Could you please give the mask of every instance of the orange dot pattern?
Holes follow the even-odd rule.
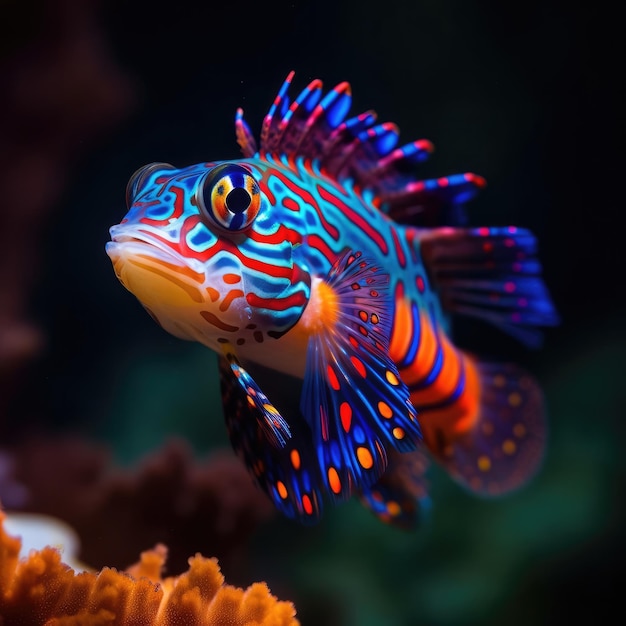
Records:
[[[472,428],[454,438],[449,438],[439,454],[439,458],[457,478],[471,489],[485,495],[498,495],[515,489],[527,482],[540,466],[545,444],[545,423],[542,399],[537,384],[517,367],[511,365],[483,364],[481,368],[481,409],[478,421]]]

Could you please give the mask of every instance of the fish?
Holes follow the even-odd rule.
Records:
[[[521,226],[469,226],[466,205],[486,184],[481,175],[466,173],[419,179],[419,167],[435,149],[426,138],[400,145],[397,125],[379,121],[373,109],[351,116],[352,87],[345,81],[325,92],[321,79],[312,80],[293,100],[289,93],[295,72],[289,73],[264,118],[258,143],[240,108],[235,113],[235,134],[242,158],[211,161],[182,167],[156,162],[141,167],[131,176],[126,189],[127,214],[111,228],[106,250],[117,277],[164,330],[179,338],[200,343],[218,354],[224,414],[230,441],[256,481],[283,515],[308,525],[319,521],[327,504],[335,505],[354,497],[382,521],[406,529],[416,528],[431,506],[427,474],[431,461],[443,467],[455,482],[476,495],[489,498],[519,489],[537,473],[545,453],[547,428],[543,396],[537,380],[517,364],[479,356],[454,344],[452,323],[458,315],[485,321],[530,347],[538,348],[546,329],[560,321],[542,276],[535,235]]]

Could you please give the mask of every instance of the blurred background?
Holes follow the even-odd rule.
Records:
[[[624,555],[624,520],[626,387],[622,382],[626,344],[621,227],[624,127],[623,33],[603,2],[582,5],[556,0],[510,3],[482,0],[236,2],[83,0],[2,1],[0,80],[0,499],[7,508],[45,512],[67,519],[79,532],[88,564],[124,567],[158,540],[169,544],[171,574],[183,571],[186,557],[197,551],[219,557],[228,582],[241,585],[264,579],[279,598],[294,600],[301,623],[346,626],[392,625],[555,624],[573,616],[590,619],[615,599]],[[222,420],[214,356],[202,347],[176,340],[160,329],[116,279],[104,250],[109,228],[125,215],[125,182],[137,167],[156,160],[180,165],[239,156],[234,134],[234,111],[241,105],[255,133],[287,72],[296,69],[294,93],[318,76],[328,88],[345,79],[352,83],[355,113],[371,108],[400,127],[404,142],[425,137],[437,146],[423,176],[473,171],[485,176],[489,185],[469,207],[471,224],[519,224],[537,233],[546,280],[563,319],[540,351],[529,352],[482,326],[467,339],[488,353],[506,353],[533,372],[545,390],[550,418],[550,444],[543,471],[531,485],[510,497],[486,502],[469,496],[434,467],[430,475],[433,509],[421,529],[411,534],[383,526],[354,501],[327,511],[320,526],[305,529],[276,515],[231,457]]]

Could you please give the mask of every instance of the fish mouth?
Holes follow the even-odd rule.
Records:
[[[183,267],[187,264],[183,257],[165,243],[160,241],[141,231],[124,229],[119,226],[115,226],[110,229],[111,241],[106,244],[105,251],[115,265],[122,257],[131,258],[136,256],[143,257],[150,257],[156,261],[160,261]]]
[[[176,306],[203,303],[205,299],[203,286],[205,279],[204,267],[193,268],[182,255],[168,246],[167,242],[160,241],[148,233],[118,225],[111,228],[111,241],[106,244],[106,251],[112,262],[115,273],[120,282],[144,304],[153,311],[162,306],[172,305]]]
[[[188,259],[175,249],[170,246],[167,241],[162,240],[141,229],[129,228],[123,224],[111,227],[110,231],[111,241],[106,243],[105,250],[113,264],[115,270],[119,278],[122,267],[128,264],[143,264],[147,263],[163,268],[167,268],[171,271],[193,277],[194,282],[204,282],[205,270],[201,263],[197,263],[192,259]]]

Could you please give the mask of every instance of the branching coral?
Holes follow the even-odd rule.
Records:
[[[216,559],[205,558],[198,554],[189,559],[189,569],[179,576],[162,579],[161,574],[168,552],[162,544],[142,554],[139,562],[122,573],[107,567],[97,573],[85,572],[77,574],[61,560],[59,551],[49,546],[40,551],[32,551],[27,558],[19,560],[20,540],[9,536],[3,529],[4,514],[0,511],[0,624],[25,623],[52,626],[149,624],[153,626],[183,624],[192,626],[220,624],[256,626],[298,626],[293,603],[276,600],[265,583],[255,583],[245,590],[225,584]]]
[[[126,567],[145,546],[163,542],[169,546],[168,569],[169,573],[180,573],[187,567],[187,557],[197,551],[217,556],[228,572],[238,569],[242,548],[258,524],[274,515],[273,507],[264,494],[254,486],[243,465],[230,451],[215,452],[203,460],[196,459],[187,444],[171,441],[131,469],[119,468],[111,463],[106,448],[80,439],[58,439],[54,440],[31,440],[0,453],[0,497],[7,509],[49,515],[62,519],[75,529],[81,539],[81,560],[97,568],[104,566]]]

